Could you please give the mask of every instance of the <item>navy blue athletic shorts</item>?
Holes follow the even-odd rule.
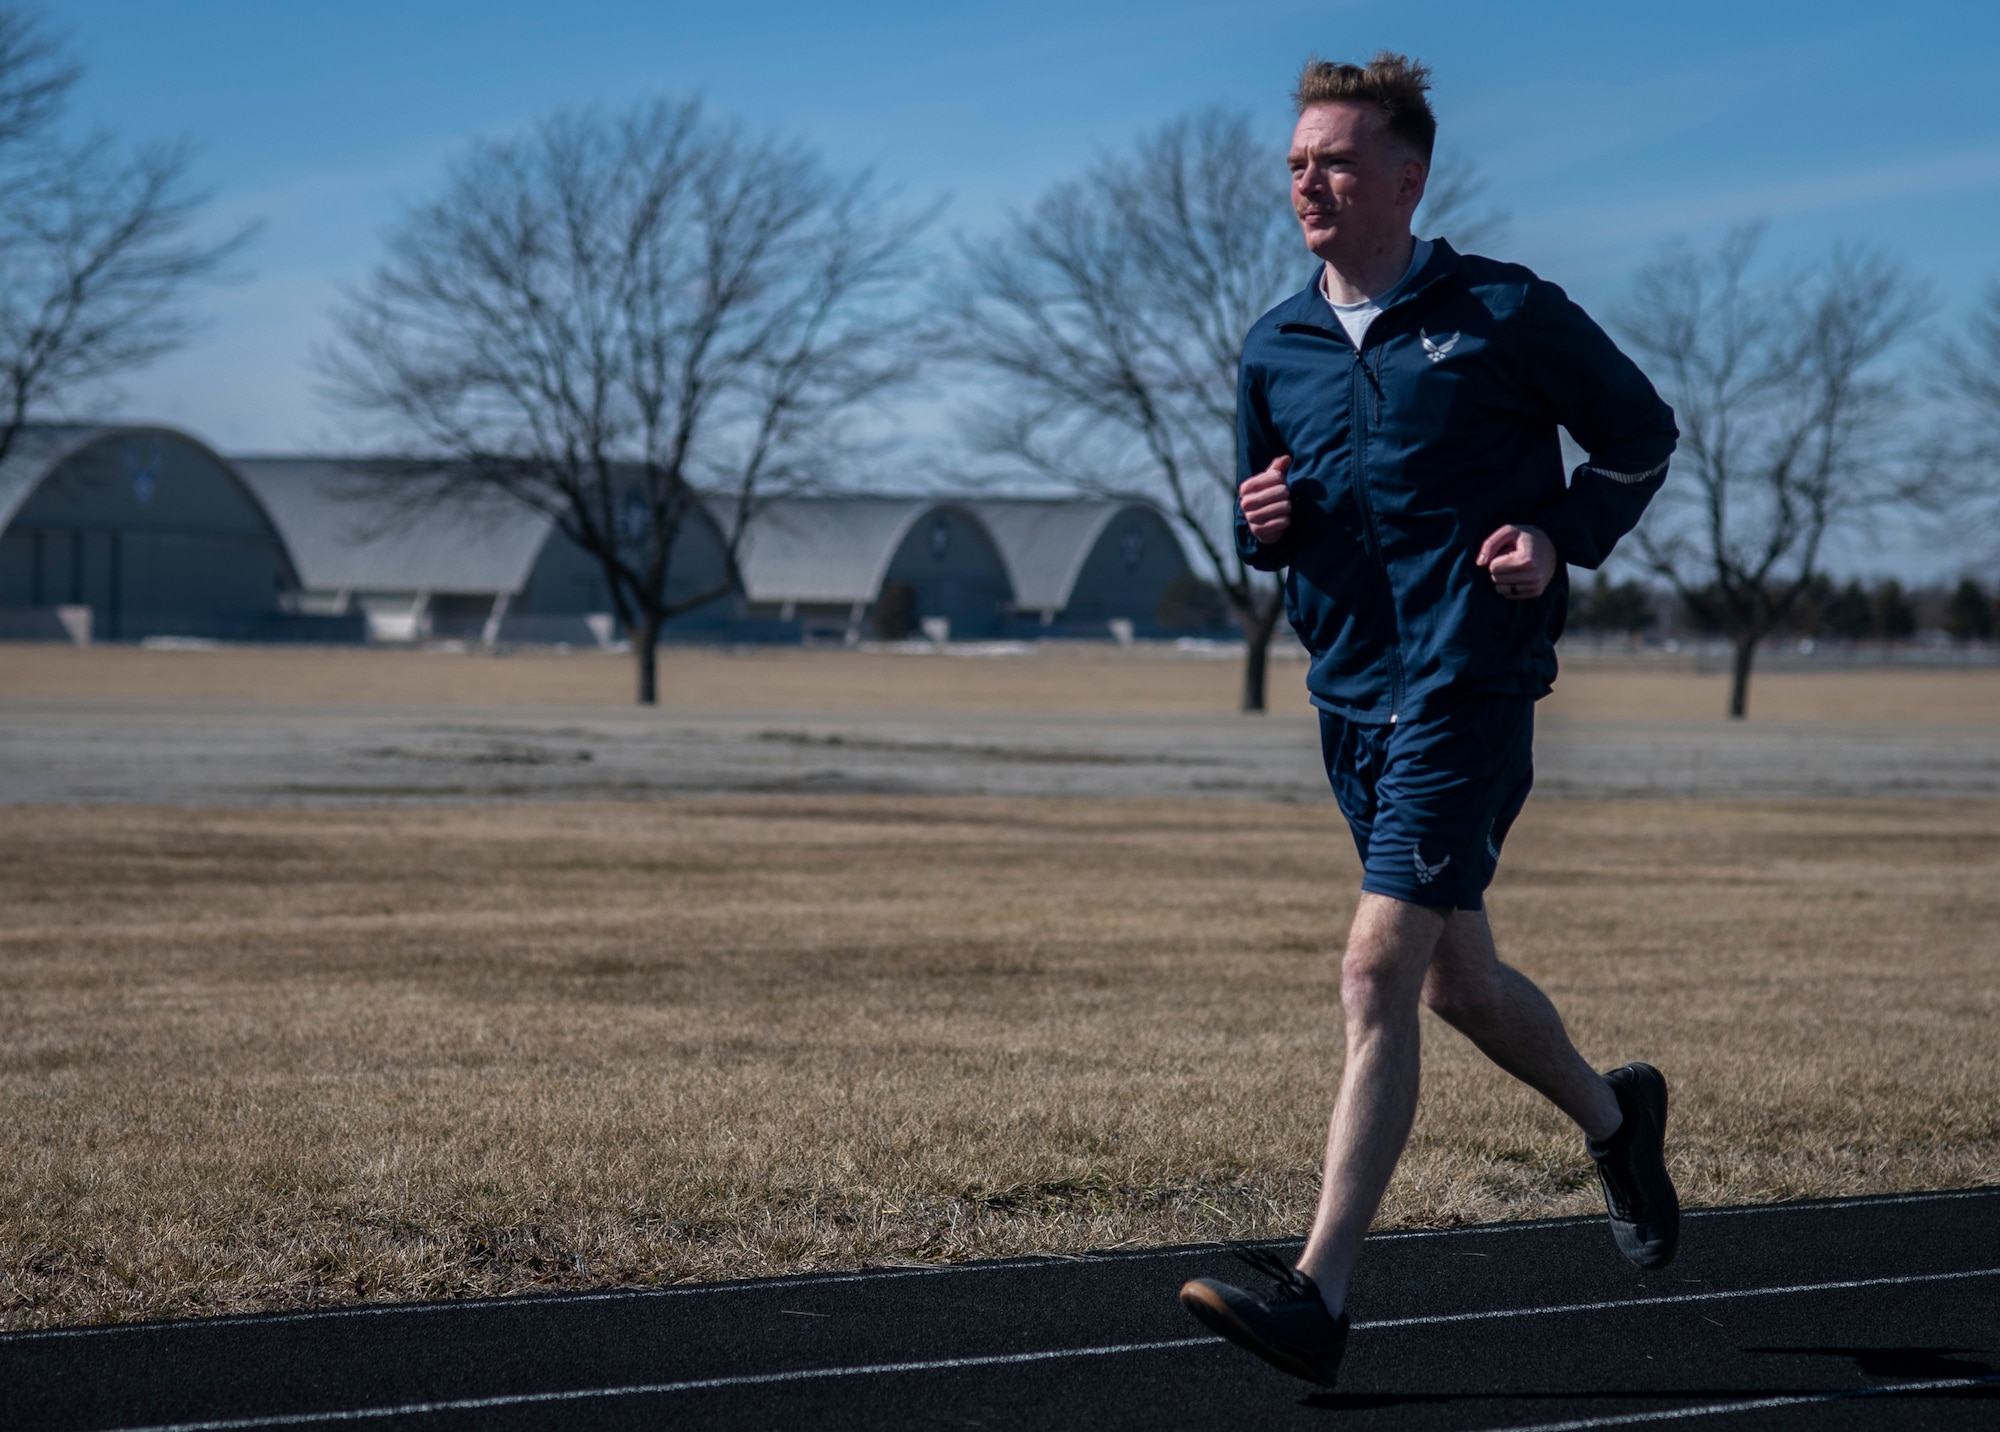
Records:
[[[1321,710],[1322,753],[1333,792],[1348,821],[1364,868],[1363,890],[1433,908],[1481,909],[1483,892],[1492,881],[1505,836],[1524,805],[1532,785],[1533,697],[1514,695],[1474,695],[1412,720],[1393,724],[1360,724]]]

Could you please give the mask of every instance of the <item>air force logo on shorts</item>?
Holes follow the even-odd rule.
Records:
[[[1397,723],[1351,721],[1321,707],[1321,745],[1329,782],[1347,822],[1363,867],[1363,891],[1437,909],[1479,910],[1499,863],[1499,851],[1532,786],[1533,698],[1520,693],[1475,693]]]

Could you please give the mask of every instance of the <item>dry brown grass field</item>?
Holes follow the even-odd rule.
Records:
[[[378,811],[15,809],[0,840],[0,1327],[675,1280],[1299,1232],[1309,1216],[1322,1123],[1341,1065],[1335,963],[1356,874],[1351,847],[1326,806],[844,797]],[[1655,1060],[1675,1083],[1671,1160],[1692,1204],[2000,1181],[1999,803],[1571,803],[1530,805],[1492,901],[1504,944],[1556,997],[1590,1058]],[[1588,1211],[1595,1199],[1575,1132],[1432,1022],[1419,1126],[1382,1221],[1409,1226]],[[495,673],[588,671],[617,700],[623,664],[547,661],[482,667]],[[160,653],[160,685],[228,667],[234,653]],[[756,683],[785,668],[710,656],[701,669]],[[1000,664],[934,662],[924,680],[987,681]],[[43,687],[97,680],[88,661],[37,667]]]
[[[1022,655],[980,657],[882,651],[668,648],[662,653],[660,683],[665,710],[793,709],[918,711],[1227,713],[1237,705],[1239,666],[1226,655],[1191,657],[1163,649],[1054,644]],[[459,705],[627,706],[632,702],[632,663],[618,655],[521,651],[497,655],[355,648],[230,648],[187,650],[0,644],[0,702],[228,702]],[[1752,681],[1751,719],[1771,723],[1868,722],[1930,724],[2000,724],[2000,668],[1844,670],[1762,670]],[[1722,721],[1727,677],[1679,663],[1595,659],[1583,652],[1570,657],[1545,713],[1589,718]],[[1303,713],[1303,666],[1294,647],[1282,646],[1272,670],[1270,700],[1274,712]]]

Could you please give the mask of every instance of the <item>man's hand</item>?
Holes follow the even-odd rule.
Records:
[[[1239,488],[1239,501],[1251,533],[1261,543],[1275,543],[1288,528],[1291,512],[1291,499],[1285,477],[1291,461],[1290,456],[1279,456],[1265,469],[1245,480]]]
[[[1475,559],[1477,565],[1487,569],[1500,595],[1513,600],[1526,600],[1539,597],[1547,588],[1557,569],[1558,557],[1553,541],[1540,528],[1509,524],[1499,528],[1484,541]]]

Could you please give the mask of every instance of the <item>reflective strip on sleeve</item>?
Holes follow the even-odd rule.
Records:
[[[1638,473],[1626,473],[1587,464],[1582,466],[1581,471],[1594,474],[1622,484],[1635,485],[1643,483],[1663,474],[1669,465],[1666,460],[1651,469]]]

